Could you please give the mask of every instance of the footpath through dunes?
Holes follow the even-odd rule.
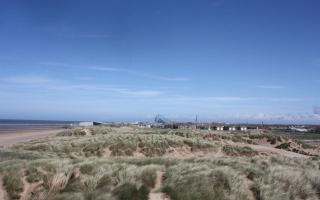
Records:
[[[3,178],[0,174],[0,200],[8,200],[7,192],[6,192],[5,188],[4,190]]]
[[[0,198],[17,199],[69,200],[74,199],[84,200],[95,199],[126,200],[212,200],[212,196],[222,200],[253,200],[262,199],[279,200],[303,199],[314,200],[319,199],[320,185],[320,159],[316,156],[317,148],[309,147],[289,138],[279,137],[274,135],[242,134],[224,134],[208,131],[179,130],[165,129],[154,129],[127,127],[114,128],[106,127],[93,127],[65,130],[49,138],[43,138],[0,148]]]
[[[156,183],[154,187],[150,192],[149,195],[149,200],[170,200],[170,197],[164,193],[162,192],[160,192],[162,185],[162,181],[164,172],[158,171],[157,172]]]

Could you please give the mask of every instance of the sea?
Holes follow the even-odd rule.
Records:
[[[50,130],[63,128],[72,125],[77,124],[80,122],[74,121],[59,121],[39,120],[26,120],[6,119],[0,119],[0,134],[7,133],[13,133],[29,131],[33,131]]]

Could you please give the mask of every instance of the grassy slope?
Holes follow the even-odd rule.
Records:
[[[209,200],[236,199],[242,200],[263,199],[267,200],[290,199],[319,199],[320,189],[320,160],[314,156],[307,159],[266,156],[259,156],[259,153],[249,147],[233,145],[236,143],[253,144],[264,136],[252,135],[231,135],[213,134],[206,132],[195,133],[189,130],[166,130],[119,128],[95,128],[91,130],[76,129],[67,131],[49,139],[42,139],[6,148],[0,149],[0,176],[4,182],[3,190],[6,190],[10,199],[19,199],[22,195],[31,199],[98,199],[134,199],[140,200],[148,199],[148,194],[155,185],[157,172],[164,172],[163,178],[162,191],[167,194],[174,200],[194,200],[198,199]],[[272,136],[267,136],[271,144],[283,139]],[[185,157],[178,153],[180,150],[191,155]],[[27,185],[33,191],[26,192]],[[27,183],[23,182],[23,176]],[[218,153],[223,155],[217,157]]]

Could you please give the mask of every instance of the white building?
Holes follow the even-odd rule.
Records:
[[[95,125],[94,124],[93,122],[80,122],[79,125],[80,126],[86,127],[91,126]]]
[[[217,126],[216,130],[219,131],[223,131],[224,127],[225,126]]]
[[[292,127],[294,126],[290,127],[291,130],[299,132],[308,132],[308,129],[307,129],[303,127]]]
[[[239,130],[243,131],[247,131],[247,127],[243,126],[239,128],[241,129]]]

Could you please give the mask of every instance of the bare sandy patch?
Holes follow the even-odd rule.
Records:
[[[273,147],[258,145],[251,145],[247,144],[242,146],[246,146],[250,147],[255,150],[262,154],[271,155],[279,155],[289,157],[295,157],[304,158],[308,158],[309,156],[304,155],[297,153],[284,150],[275,148]]]
[[[62,129],[57,129],[53,130],[45,130],[39,131],[21,132],[4,134],[0,134],[0,146],[6,146],[22,142],[26,142],[31,140],[43,138],[50,136],[52,136],[64,130]]]

